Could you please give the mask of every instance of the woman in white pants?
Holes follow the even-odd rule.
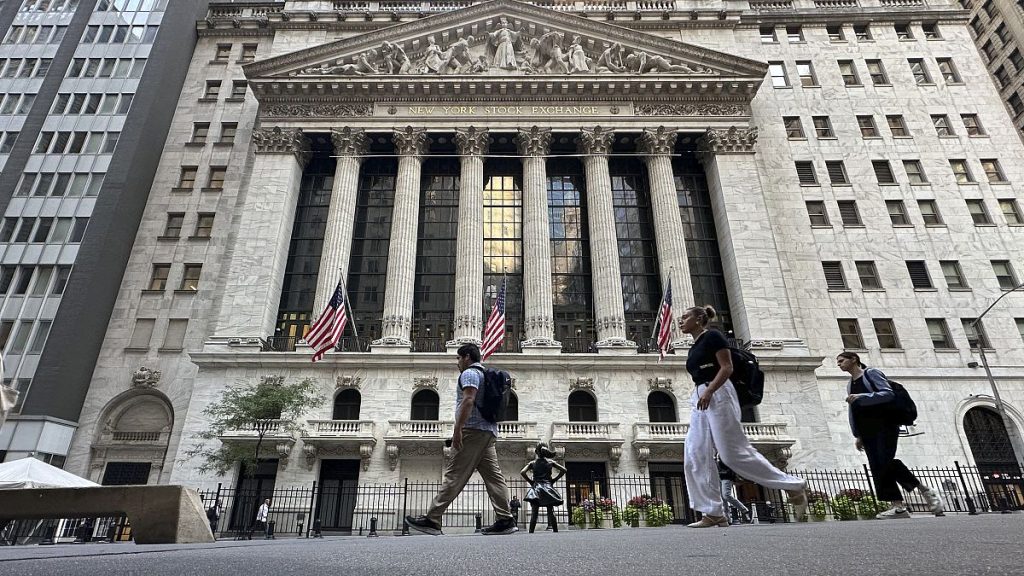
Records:
[[[691,397],[691,421],[685,443],[684,468],[690,507],[702,513],[702,519],[688,526],[694,528],[727,527],[729,523],[725,513],[715,456],[717,452],[722,461],[739,475],[768,488],[786,490],[799,520],[804,518],[806,510],[805,480],[785,473],[776,468],[752,446],[742,430],[739,401],[729,377],[733,369],[728,343],[721,333],[707,328],[708,323],[717,314],[712,306],[688,308],[680,320],[680,330],[695,338],[687,358],[686,367],[696,387]]]

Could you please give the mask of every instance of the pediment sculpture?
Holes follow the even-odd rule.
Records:
[[[513,29],[506,18],[500,18],[493,30],[461,37],[442,48],[433,35],[427,37],[425,47],[410,55],[401,43],[384,40],[378,48],[365,50],[353,56],[344,57],[301,69],[293,74],[303,76],[422,75],[480,75],[503,76],[519,74],[591,74],[604,73],[641,75],[653,73],[668,74],[714,74],[713,68],[694,65],[639,49],[624,47],[621,43],[604,41],[584,42],[580,35],[574,34],[568,42],[564,31],[548,31],[532,38],[525,29]],[[588,46],[597,46],[602,51],[588,50]]]
[[[152,388],[157,385],[161,377],[161,371],[153,370],[143,366],[135,371],[132,376],[132,386],[138,388]]]

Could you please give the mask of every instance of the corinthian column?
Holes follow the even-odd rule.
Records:
[[[455,287],[455,314],[454,339],[447,343],[449,347],[457,347],[465,343],[481,344],[482,320],[481,304],[483,297],[483,156],[487,153],[490,140],[487,130],[470,127],[456,130],[455,139],[460,155],[460,178],[457,247],[457,263]]]
[[[295,215],[302,172],[310,157],[308,142],[299,129],[284,130],[275,127],[255,129],[252,134],[255,156],[252,166],[250,183],[237,208],[239,219],[225,283],[220,293],[221,300],[216,326],[208,343],[259,347],[262,340],[274,334]],[[210,276],[216,275],[217,270],[210,270]]]
[[[546,158],[552,136],[550,131],[535,126],[527,130],[518,130],[515,140],[523,159],[524,174],[523,181],[523,274],[526,338],[522,345],[524,353],[559,353],[562,345],[554,339],[550,237],[547,197]]]
[[[357,200],[358,178],[362,157],[367,152],[368,140],[364,131],[347,127],[341,130],[333,130],[331,135],[337,160],[320,264],[313,310],[313,315],[319,315],[323,311],[333,294],[339,280],[347,280],[351,249],[355,209]]]
[[[671,278],[673,296],[673,305],[678,318],[679,310],[695,305],[684,233],[672,167],[671,159],[677,134],[662,127],[655,130],[645,130],[640,139],[640,148],[644,153],[648,171],[657,250],[663,290]]]
[[[371,344],[375,348],[398,351],[409,351],[411,345],[410,334],[413,306],[421,167],[422,157],[426,152],[429,140],[424,129],[408,127],[394,132],[393,139],[399,158],[390,240],[383,315],[382,320],[382,337]]]
[[[588,211],[595,320],[598,341],[596,345],[599,352],[626,351],[636,353],[636,344],[626,338],[623,300],[619,258],[611,184],[607,156],[613,140],[613,133],[600,127],[582,130],[578,140],[579,151],[584,154]]]

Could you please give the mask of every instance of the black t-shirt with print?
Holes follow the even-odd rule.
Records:
[[[695,384],[709,383],[718,374],[719,366],[715,356],[719,350],[726,349],[729,345],[722,333],[716,330],[707,330],[697,338],[688,353],[686,367]]]

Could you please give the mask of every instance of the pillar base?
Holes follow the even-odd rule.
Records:
[[[522,355],[536,355],[561,354],[561,343],[552,339],[540,338],[536,338],[521,342]]]
[[[599,341],[595,344],[599,354],[610,355],[633,355],[637,354],[637,346],[635,342],[622,338],[609,338],[605,340]]]
[[[461,337],[446,342],[446,350],[450,353],[456,353],[459,347],[460,347],[464,344],[474,344],[479,347],[482,343],[482,340],[475,338],[465,337]]]
[[[392,354],[411,353],[411,348],[412,344],[410,340],[397,337],[386,337],[373,341],[370,346],[371,352],[377,353]]]
[[[695,341],[691,338],[685,338],[672,341],[670,345],[670,351],[687,351],[691,348]]]

